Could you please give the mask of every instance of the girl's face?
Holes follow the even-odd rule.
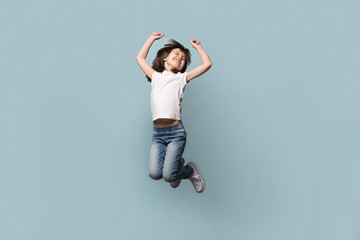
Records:
[[[164,60],[164,64],[165,70],[170,71],[174,70],[181,71],[185,64],[185,60],[186,56],[184,52],[180,49],[178,48],[174,48]]]

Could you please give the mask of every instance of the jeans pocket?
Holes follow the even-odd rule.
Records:
[[[181,140],[182,139],[186,139],[187,134],[186,133],[183,129],[182,131],[177,131],[173,133],[174,138]]]

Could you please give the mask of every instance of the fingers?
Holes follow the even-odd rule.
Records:
[[[194,40],[190,39],[191,45],[194,47],[201,46],[200,41],[196,40]]]
[[[165,35],[157,32],[154,32],[150,35],[157,38],[160,38],[164,36]]]

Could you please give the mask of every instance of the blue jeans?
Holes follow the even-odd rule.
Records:
[[[189,178],[192,173],[193,173],[193,169],[189,166],[181,166],[180,161],[185,148],[186,142],[186,133],[182,123],[173,126],[160,128],[156,127],[153,127],[153,131],[152,144],[150,152],[149,176],[155,180],[163,178],[168,182],[171,182],[180,179],[184,179]]]

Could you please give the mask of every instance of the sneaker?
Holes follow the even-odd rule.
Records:
[[[191,167],[192,167],[194,172],[193,173],[189,178],[189,179],[192,183],[196,192],[200,193],[204,191],[205,186],[203,178],[200,175],[197,169],[195,164],[191,162],[187,165]]]
[[[172,188],[176,188],[180,185],[181,179],[177,180],[170,182],[170,184]],[[183,166],[185,162],[185,161],[182,157],[180,160],[180,166]]]

